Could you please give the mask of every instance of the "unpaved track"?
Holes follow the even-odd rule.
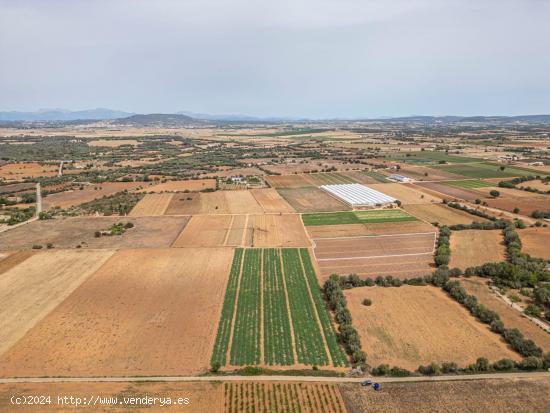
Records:
[[[498,379],[512,379],[550,377],[550,372],[514,372],[510,373],[476,374],[470,375],[430,376],[402,377],[334,377],[310,376],[140,376],[118,377],[47,377],[25,378],[0,378],[0,384],[15,383],[50,383],[73,382],[141,382],[153,381],[160,382],[207,382],[230,381],[259,381],[312,382],[353,383],[359,383],[367,379],[373,379],[377,382],[383,383],[402,382],[426,382],[449,381],[475,380]]]

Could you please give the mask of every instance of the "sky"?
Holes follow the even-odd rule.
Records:
[[[321,118],[344,118],[417,115],[508,115],[550,114],[550,1],[540,0],[140,0],[0,0],[0,110],[32,111],[42,108],[63,108],[75,110],[103,107],[141,113],[171,113],[184,110],[198,113]]]

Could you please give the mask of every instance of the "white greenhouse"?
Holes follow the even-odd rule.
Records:
[[[319,187],[352,207],[357,207],[381,205],[395,202],[396,199],[378,191],[361,184],[337,184],[333,185],[323,185]]]

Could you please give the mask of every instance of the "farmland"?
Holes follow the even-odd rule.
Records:
[[[313,187],[307,187],[303,188],[299,188],[289,189],[290,188],[277,189],[280,194],[296,211],[305,213],[310,212],[324,212],[350,210],[351,208],[320,189]]]
[[[164,214],[169,215],[209,214],[262,214],[264,210],[250,191],[242,190],[234,191],[221,191],[201,193],[175,194],[169,204]]]
[[[460,381],[432,383],[428,382],[406,383],[384,383],[382,392],[367,392],[353,384],[346,384],[339,386],[349,412],[396,413],[406,412],[413,413],[436,412],[470,413],[475,412],[509,413],[516,412],[544,412],[547,407],[548,398],[541,396],[550,392],[550,381],[546,378],[539,379],[517,379]]]
[[[42,289],[32,302],[47,303],[43,316],[19,341],[0,357],[0,368],[4,375],[23,376],[95,375],[196,374],[207,370],[215,336],[216,322],[219,318],[222,300],[233,253],[233,249],[186,249],[126,250],[118,252],[94,273],[107,253],[71,252],[60,251],[51,255],[51,262],[74,279],[69,286],[55,282],[58,300],[43,300],[45,295],[52,295],[52,289]],[[14,269],[26,274],[31,267],[35,268],[33,277],[28,277],[26,282],[33,283],[45,267],[36,254]],[[56,261],[65,256],[72,257],[72,266],[57,266]],[[86,272],[74,270],[76,265],[86,268]],[[83,264],[79,257],[88,257],[88,262]],[[47,274],[56,275],[55,271],[47,270]],[[86,282],[81,281],[91,273]],[[30,291],[38,289],[37,283]]]
[[[405,221],[414,221],[417,219],[400,209],[385,209],[381,210],[347,211],[331,213],[309,214],[302,214],[304,225],[308,226],[331,225],[338,225],[364,223],[402,222]]]
[[[466,180],[446,181],[445,184],[461,188],[474,188],[494,187],[495,185],[491,183],[480,180],[474,179],[470,180]]]
[[[535,257],[550,260],[550,248],[548,248],[548,240],[550,236],[550,229],[542,227],[540,228],[528,228],[520,231],[519,233],[523,246],[523,251]]]
[[[479,159],[475,158],[462,156],[452,155],[443,152],[433,151],[418,151],[416,152],[409,152],[398,155],[392,155],[388,158],[401,161],[407,163],[419,164],[434,163],[441,161],[463,164],[461,163],[467,163],[479,161]]]
[[[167,193],[163,193],[159,194],[147,194],[132,210],[129,215],[133,217],[148,216],[160,216],[164,214],[166,210],[172,199],[173,194]]]
[[[478,277],[465,278],[460,280],[461,285],[465,288],[468,294],[475,295],[480,303],[497,312],[505,325],[509,328],[518,328],[526,338],[534,341],[537,345],[542,347],[544,351],[550,351],[550,334],[547,333],[528,319],[523,316],[521,312],[513,308],[496,295],[489,287],[486,279]]]
[[[325,279],[333,273],[337,273],[342,275],[353,274],[364,276],[393,275],[400,278],[414,276],[425,275],[432,271],[433,253],[435,234],[433,231],[425,233],[399,234],[375,236],[367,236],[332,238],[318,238],[314,239],[315,244],[314,253],[320,269],[322,277]]]
[[[443,225],[466,224],[470,224],[474,221],[483,222],[488,220],[480,217],[475,217],[468,213],[460,210],[454,209],[442,204],[417,204],[415,205],[405,205],[404,208],[408,213],[422,220],[432,223],[436,222]]]
[[[449,266],[452,268],[457,267],[463,269],[472,266],[482,265],[487,262],[499,262],[505,260],[505,251],[502,234],[500,230],[466,230],[453,232],[450,242],[451,258]]]
[[[200,215],[192,216],[188,224],[174,242],[172,247],[215,246],[244,246],[267,247],[309,247],[310,242],[301,224],[299,215],[293,214],[276,215],[271,213],[264,215]]]
[[[242,382],[224,383],[224,413],[271,412],[289,413],[293,412],[312,413],[346,413],[346,409],[339,390],[337,386],[333,384],[309,383],[284,383],[270,382],[266,383]]]
[[[335,333],[321,295],[307,249],[236,249],[218,328],[218,333],[211,361],[222,365],[313,366],[346,366],[347,361],[336,339]]]
[[[360,334],[363,347],[368,355],[369,363],[373,365],[384,363],[413,370],[419,366],[435,362],[439,363],[453,361],[462,366],[475,362],[478,357],[485,357],[493,361],[506,357],[515,360],[519,360],[519,355],[510,349],[497,334],[491,332],[487,326],[479,322],[462,306],[448,297],[442,290],[435,287],[402,286],[398,288],[370,287],[355,288],[344,292],[354,321],[354,325]],[[372,305],[368,307],[362,305],[363,298],[372,299]]]
[[[190,192],[199,191],[207,189],[216,189],[216,179],[201,179],[199,180],[173,181],[168,181],[163,183],[147,186],[139,190],[138,192],[156,192],[154,193],[163,192]]]
[[[415,189],[415,187],[409,184],[388,183],[390,184],[374,184],[368,186],[371,188],[384,193],[402,202],[404,205],[409,204],[418,204],[441,203],[441,198],[421,192]]]
[[[265,213],[290,213],[295,212],[293,208],[280,196],[276,190],[271,188],[269,189],[253,189],[250,191],[258,203],[262,208]]]
[[[514,167],[512,166],[504,166],[488,163],[466,163],[468,164],[454,165],[438,165],[433,167],[455,174],[471,178],[501,178],[534,175],[541,173],[532,169]]]
[[[113,251],[49,251],[31,255],[19,263],[3,272],[0,281],[0,320],[3,327],[0,333],[0,355],[20,339],[30,329],[67,297],[112,255]],[[20,257],[15,256],[18,262]]]

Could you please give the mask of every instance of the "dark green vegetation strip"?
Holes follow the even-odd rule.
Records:
[[[328,360],[321,332],[315,314],[315,310],[310,298],[308,289],[301,265],[299,254],[296,249],[283,249],[282,251],[284,266],[284,275],[288,293],[291,312],[292,324],[293,324],[298,362],[307,365],[328,365]]]
[[[260,337],[261,329],[260,320],[261,316],[260,312],[261,302],[261,249],[246,249],[245,252],[241,280],[238,297],[237,309],[231,349],[231,365],[248,365],[260,363]]]
[[[341,347],[338,342],[326,305],[321,295],[321,291],[315,274],[308,250],[305,248],[300,249],[300,253],[306,276],[313,298],[329,350],[334,366],[348,366],[349,364],[345,355]]]
[[[241,264],[243,255],[243,249],[236,249],[233,260],[230,273],[224,300],[222,311],[211,361],[211,364],[218,363],[222,366],[226,364],[226,356],[228,348],[232,325],[233,316],[239,277]]]
[[[264,283],[263,287],[264,295],[264,360],[267,365],[279,364],[280,365],[290,365],[294,364],[294,357],[292,339],[285,291],[279,250],[275,249],[265,249],[263,259]]]
[[[471,164],[457,165],[437,165],[433,167],[439,169],[452,173],[473,178],[491,178],[525,176],[534,174],[536,175],[541,173],[535,170],[510,166],[487,163],[469,163]],[[504,166],[504,170],[500,168]]]
[[[448,181],[444,182],[445,184],[456,187],[465,188],[477,188],[490,187],[497,186],[493,183],[489,183],[481,180],[473,179],[471,180],[464,180]]]
[[[386,210],[348,211],[329,213],[305,214],[301,215],[305,226],[331,225],[354,224],[361,223],[375,223],[394,222],[413,221],[418,220],[413,216],[400,209],[388,209]]]

